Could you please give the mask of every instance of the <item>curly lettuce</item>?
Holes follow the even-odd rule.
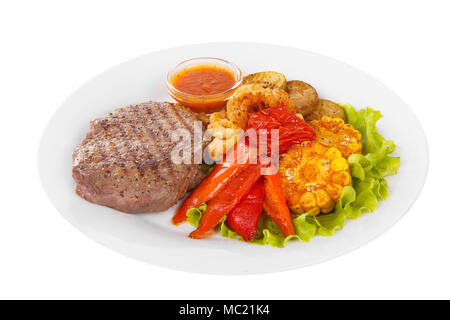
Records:
[[[249,243],[283,248],[288,241],[295,239],[307,242],[316,235],[327,236],[332,236],[335,231],[343,228],[346,219],[356,219],[366,212],[372,212],[377,208],[379,200],[385,200],[388,196],[388,185],[384,177],[395,174],[400,167],[400,158],[390,156],[396,147],[393,141],[384,139],[378,132],[376,125],[377,121],[382,117],[381,113],[368,107],[357,112],[351,105],[342,105],[347,117],[348,123],[361,132],[363,154],[353,154],[348,159],[354,186],[344,187],[341,197],[332,213],[313,216],[312,211],[292,218],[296,234],[285,238],[276,224],[264,212],[259,220],[257,235]],[[203,212],[208,208],[205,203],[198,208],[193,208],[187,211],[187,221],[197,228]],[[227,226],[225,217],[215,228],[223,237],[244,240],[241,236]]]

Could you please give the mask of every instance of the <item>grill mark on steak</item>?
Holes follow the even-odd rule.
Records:
[[[173,109],[174,113],[175,113],[177,118],[184,124],[184,126],[188,128],[191,133],[192,134],[194,130],[194,125],[190,123],[187,123],[184,118],[180,116],[180,113],[183,113],[185,111],[184,107],[180,107],[182,108]]]
[[[148,165],[151,169],[152,175],[155,181],[161,180],[161,176],[158,169],[161,158],[158,151],[160,148],[156,143],[155,145],[156,138],[153,133],[149,128],[149,121],[139,110],[136,105],[131,107],[133,111],[139,120],[138,124],[139,124],[143,131],[145,131],[151,138],[146,140],[147,144],[141,141],[144,151],[145,149],[147,154],[147,160],[143,163]]]
[[[147,160],[146,162],[150,167],[154,172],[158,167],[158,159],[160,158],[158,152],[156,152],[158,149],[156,144],[156,150],[151,150],[151,146],[155,147],[155,141],[154,143],[155,138],[152,132],[148,127],[149,122],[147,117],[143,116],[136,104],[131,107],[133,111],[136,115],[139,120],[140,127],[143,128],[142,130],[146,131],[148,135],[149,135],[154,139],[147,139],[147,146],[142,140],[141,143],[143,148],[147,153]]]
[[[154,125],[149,131],[152,137],[158,152],[157,153],[158,158],[157,162],[157,166],[160,167],[166,167],[167,165],[164,160],[165,160],[163,155],[161,151],[165,148],[164,147],[161,143],[161,139],[159,137],[160,132],[164,130],[159,118],[152,112],[152,108],[151,107],[145,109],[146,113],[144,115],[147,122],[151,122],[152,124],[156,124],[156,130],[153,129]],[[161,175],[159,179],[164,180],[164,176]]]
[[[124,138],[125,150],[125,155],[129,155],[131,154],[134,159],[134,163],[136,164],[137,159],[137,155],[135,151],[134,150],[133,146],[130,145],[130,140],[131,138],[128,131],[128,127],[129,126],[125,125],[125,130],[121,124],[121,121],[117,121],[120,114],[123,120],[127,118],[122,114],[125,113],[121,110],[118,114],[112,116],[112,118],[114,122],[116,127],[120,133],[121,137]]]
[[[159,165],[161,161],[160,153],[159,151],[161,148],[157,142],[153,130],[149,128],[150,120],[142,114],[140,110],[137,109],[141,119],[141,123],[150,138],[148,140],[147,149],[149,156],[148,161],[151,169],[157,180],[161,180],[161,177],[159,173]]]
[[[182,129],[186,129],[189,131],[191,140],[190,142],[191,144],[191,148],[192,150],[194,141],[193,128],[193,124],[192,126],[188,126],[184,120],[180,116],[174,108],[162,108],[161,110],[165,117],[165,118],[174,120],[173,121],[175,127]],[[190,162],[194,160],[192,156],[190,160]],[[177,121],[174,119],[180,119]],[[191,153],[192,155],[192,151],[191,149]]]
[[[169,174],[175,174],[175,168],[173,162],[169,158],[168,154],[166,152],[166,145],[170,145],[171,141],[168,136],[167,131],[166,124],[169,124],[169,130],[173,130],[173,126],[168,123],[166,118],[161,117],[161,103],[151,103],[156,108],[150,108],[152,107],[146,109],[147,113],[154,123],[156,120],[158,130],[156,133],[156,137],[158,137],[156,140],[158,144],[160,153],[160,164],[164,166],[169,172]],[[165,176],[161,176],[162,179],[165,180]],[[161,135],[162,139],[159,138]]]
[[[114,139],[108,139],[108,141],[111,147],[110,150],[113,151],[114,151],[114,156],[119,159],[119,162],[124,162],[120,153],[117,148],[115,142],[114,144]],[[108,131],[108,130],[110,126],[105,119],[101,119],[103,120],[98,121],[100,125],[103,129],[104,133],[104,135],[110,135],[112,131]],[[106,154],[102,154],[103,158],[104,158],[105,164],[109,166],[109,163],[107,162],[107,158]]]
[[[139,161],[137,156],[134,161],[136,169],[137,168],[140,179],[145,180],[145,188],[148,189],[151,181],[157,183],[164,180],[164,177],[160,174],[161,168],[158,168],[159,161],[154,161],[154,157],[149,158],[151,165],[149,166],[150,170],[146,170],[145,166]],[[123,111],[124,113],[127,112],[131,113],[135,107],[136,109],[138,105],[132,105],[127,108],[127,111]],[[154,138],[150,140],[156,141],[157,140],[152,132],[149,133]],[[145,129],[147,126],[147,124],[140,122],[140,123]],[[160,149],[157,145],[155,152],[158,156],[158,150]],[[148,151],[148,154],[150,154],[148,150],[148,145],[144,150]],[[140,191],[139,187],[136,187],[136,191],[139,192]],[[134,180],[137,182],[140,180],[136,177]],[[141,146],[143,143],[139,138]],[[128,116],[124,118],[130,120]],[[138,123],[136,120],[135,124],[137,125]],[[137,200],[139,196],[135,196]],[[134,117],[130,117],[132,118],[137,119]],[[144,106],[146,104],[141,104]],[[137,155],[137,153],[134,154]]]
[[[161,151],[165,151],[161,155],[163,159],[166,159],[166,154],[164,153],[166,150],[166,146],[172,144],[168,131],[173,132],[174,128],[168,119],[167,119],[161,115],[161,106],[159,103],[155,103],[154,106],[156,108],[148,108],[147,111],[148,114],[151,119],[158,124],[157,130],[156,134],[157,138],[156,140],[160,146]]]
[[[163,128],[163,133],[164,141],[167,141],[168,145],[173,145],[171,138],[167,132],[173,132],[177,127],[182,128],[181,124],[173,121],[173,117],[170,117],[166,112],[166,110],[170,110],[173,108],[171,104],[167,103],[154,103],[154,111],[158,113],[154,118],[158,119],[158,123],[160,123]],[[193,179],[194,171],[195,170],[191,170],[191,165],[181,167],[179,166],[175,167],[173,163],[169,157],[171,150],[167,150],[166,146],[162,149],[164,150],[163,157],[164,161],[170,166],[171,174],[176,174],[177,170],[187,173],[189,178],[185,180],[187,182]],[[183,189],[187,189],[189,183],[185,183],[183,186]],[[181,197],[181,195],[174,195],[175,198]]]
[[[135,160],[136,166],[138,170],[140,176],[143,177],[144,175],[145,165],[143,153],[146,152],[148,157],[149,153],[148,149],[145,145],[141,138],[141,134],[136,125],[137,121],[136,115],[133,110],[135,105],[128,108],[127,112],[123,112],[124,116],[129,121],[126,123],[129,123],[128,128],[131,128],[133,135],[133,141],[137,141],[142,147],[142,151],[139,149],[138,145],[134,144],[134,147],[136,147],[135,156],[136,154]],[[140,150],[142,154],[139,153]]]
[[[166,119],[171,123],[172,127],[181,128],[189,128],[189,126],[187,126],[183,119],[182,120],[176,112],[175,112],[173,108],[167,107],[165,108],[159,108],[159,109]],[[168,116],[168,112],[171,112],[172,115],[178,119],[178,121],[174,120],[173,117]]]
[[[120,144],[120,139],[125,137],[124,133],[122,132],[116,124],[117,118],[112,112],[107,120],[108,124],[108,133],[104,133],[112,138],[107,139],[113,147],[114,153],[110,155],[110,159],[107,159],[111,162],[111,166],[118,165],[122,171],[123,175],[127,174],[127,168],[126,168],[128,160],[124,158],[127,151],[125,151],[123,156],[122,152],[124,147]]]

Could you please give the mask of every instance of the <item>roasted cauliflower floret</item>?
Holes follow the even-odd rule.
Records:
[[[238,128],[245,129],[247,125],[248,118],[250,113],[255,113],[263,109],[282,105],[292,109],[294,113],[296,110],[292,101],[286,91],[276,88],[264,88],[256,84],[247,84],[249,85],[244,85],[237,89],[226,105],[227,118]]]
[[[227,117],[226,111],[224,110],[220,110],[222,111],[212,113],[209,118],[209,123],[207,129],[213,128],[226,128],[237,129],[238,127],[231,122]]]
[[[282,90],[286,90],[286,77],[282,74],[277,72],[271,71],[261,72],[255,73],[245,76],[243,80],[243,84],[257,84],[265,88],[278,88]]]
[[[195,115],[198,120],[202,121],[202,123],[206,128],[209,125],[210,121],[210,114],[208,114],[203,112],[199,112],[195,114]]]
[[[211,142],[208,146],[208,152],[210,157],[215,160],[218,161],[222,160],[227,151],[232,148],[242,135],[242,131],[234,124],[229,120],[227,118],[225,110],[223,110],[218,112],[212,113],[209,119],[209,123],[207,127],[207,134],[213,137]]]
[[[320,142],[326,145],[338,148],[346,159],[351,155],[355,153],[362,153],[361,133],[355,129],[352,125],[344,123],[343,119],[337,118],[323,117],[319,120],[314,120],[310,123],[316,134],[316,141]]]
[[[209,118],[208,133],[214,137],[212,141],[208,146],[208,151],[211,158],[215,160],[222,160],[222,156],[236,143],[243,134],[242,130],[246,130],[249,114],[257,112],[262,109],[283,105],[295,111],[293,102],[285,91],[277,88],[264,88],[257,84],[248,84],[238,88],[228,102],[225,110],[213,113]]]
[[[339,149],[316,142],[306,142],[293,146],[288,152],[283,155],[280,161],[279,171],[282,187],[289,207],[294,213],[299,214],[312,211],[316,214],[323,213],[327,213],[333,210],[341,195],[343,187],[353,184],[352,183],[348,161],[343,156]]]

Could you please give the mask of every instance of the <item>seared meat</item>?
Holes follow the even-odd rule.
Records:
[[[73,165],[72,174],[77,184],[76,193],[85,199],[91,202],[111,207],[124,212],[133,213],[163,211],[174,205],[190,189],[195,187],[204,176],[196,164],[174,164],[171,160],[171,151],[178,142],[171,142],[171,134],[173,130],[180,128],[188,128],[193,138],[193,126],[196,119],[194,114],[180,105],[166,102],[146,102],[117,109],[108,115],[90,122],[90,129],[82,143],[77,146],[73,154]]]

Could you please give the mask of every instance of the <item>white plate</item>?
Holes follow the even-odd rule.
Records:
[[[160,266],[191,272],[218,274],[241,274],[274,272],[296,268],[321,262],[343,254],[364,245],[387,230],[406,213],[420,193],[425,180],[428,166],[428,149],[423,129],[410,109],[399,97],[383,84],[363,72],[331,58],[294,48],[254,43],[216,43],[178,47],[149,54],[123,63],[99,75],[82,86],[65,101],[51,119],[43,135],[39,152],[39,167],[42,183],[51,201],[60,213],[78,229],[96,241],[122,254]],[[92,204],[78,197],[74,192],[75,184],[71,176],[71,155],[76,145],[80,143],[88,129],[88,121],[109,112],[114,108],[150,100],[170,100],[164,84],[166,72],[175,64],[186,59],[201,56],[219,57],[232,61],[242,68],[245,74],[258,71],[273,70],[284,73],[288,79],[300,79],[312,84],[321,97],[342,103],[352,103],[357,109],[370,106],[381,111],[384,117],[379,123],[380,132],[387,138],[394,140],[398,147],[396,153],[401,156],[401,166],[397,175],[389,178],[390,196],[371,214],[364,214],[360,219],[347,221],[343,230],[336,232],[333,237],[315,237],[308,243],[297,241],[291,242],[283,249],[254,245],[218,236],[202,240],[193,240],[187,237],[191,228],[186,225],[179,227],[172,226],[170,220],[174,209],[155,214],[127,215],[109,208]]]

